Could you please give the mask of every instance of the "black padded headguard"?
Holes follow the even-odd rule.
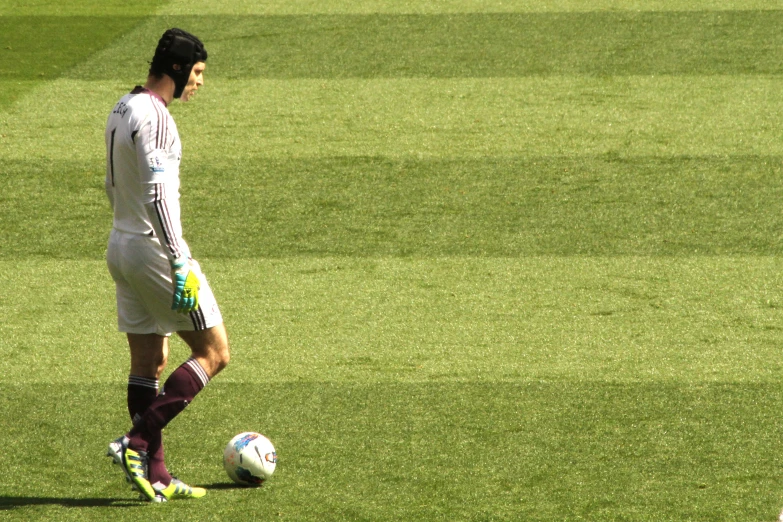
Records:
[[[150,68],[150,74],[156,75],[165,74],[171,77],[175,83],[174,98],[180,98],[189,79],[192,68],[198,62],[205,62],[207,58],[207,52],[199,38],[183,30],[177,28],[173,28],[166,31],[159,41]],[[175,69],[176,64],[179,68]]]

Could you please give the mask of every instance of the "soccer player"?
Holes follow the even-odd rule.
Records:
[[[175,99],[189,101],[203,83],[207,52],[198,37],[179,29],[169,29],[159,40],[145,85],[137,87],[120,99],[109,115],[105,132],[107,156],[105,186],[113,211],[113,226],[108,243],[107,264],[115,284],[119,331],[126,333],[130,351],[130,370],[127,389],[127,403],[133,426],[127,434],[110,443],[107,455],[123,467],[127,478],[146,500],[160,502],[178,498],[198,498],[207,494],[203,488],[191,487],[171,476],[165,465],[161,431],[229,362],[228,342],[220,311],[205,277],[183,238],[179,200],[181,145],[177,128],[167,107]],[[191,356],[171,373],[158,393],[159,380],[167,363],[170,335],[176,332],[191,349]]]

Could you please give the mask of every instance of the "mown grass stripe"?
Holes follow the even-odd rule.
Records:
[[[653,521],[720,520],[773,520],[777,507],[781,446],[776,406],[783,400],[780,384],[624,384],[564,381],[505,383],[392,383],[370,384],[310,382],[273,383],[257,380],[234,384],[217,383],[166,431],[166,453],[191,480],[210,489],[208,509],[264,515],[271,507],[296,520],[506,520],[547,521],[564,519]],[[99,521],[119,511],[121,520],[134,520],[127,512],[140,510],[118,473],[94,455],[98,441],[109,440],[126,425],[118,398],[121,382],[111,385],[0,386],[0,414],[15,420],[3,429],[4,466],[10,473],[0,501],[0,512],[12,520],[28,520],[40,513],[56,516],[73,511],[80,521]],[[255,412],[251,424],[274,440],[280,459],[275,476],[259,491],[232,487],[219,464],[220,450],[229,437],[248,428],[248,411]],[[194,515],[191,504],[172,502],[165,511],[149,510],[149,520],[185,519]],[[45,464],[57,457],[60,469],[80,469],[84,477],[76,486],[56,480],[58,472]],[[84,422],[85,417],[103,422]]]
[[[10,106],[44,82],[56,79],[100,50],[110,46],[125,34],[131,31],[145,20],[146,16],[0,16],[0,112]],[[136,13],[144,13],[140,7]],[[122,64],[112,64],[118,68]]]
[[[194,251],[225,258],[311,256],[427,256],[642,255],[646,256],[779,254],[783,219],[778,208],[783,195],[780,158],[775,156],[642,157],[622,158],[607,155],[566,157],[449,159],[406,159],[360,157],[277,160],[263,159],[238,159],[230,166],[194,170],[188,174],[187,198],[183,199],[186,230],[194,231],[188,239]],[[0,220],[4,239],[0,259],[46,255],[58,258],[102,258],[111,217],[103,189],[102,166],[88,163],[6,161],[5,193],[0,194]]]
[[[783,10],[771,11],[528,13],[397,15],[177,16],[165,19],[165,23],[181,26],[203,37],[210,52],[210,74],[217,78],[299,78],[516,77],[577,74],[598,76],[671,75],[780,74],[783,70],[783,49],[774,43],[783,39]],[[116,60],[105,59],[78,70],[78,77],[89,79],[126,78],[137,72],[127,65],[148,57],[163,28],[164,19],[152,20],[136,33],[135,38],[112,50]]]

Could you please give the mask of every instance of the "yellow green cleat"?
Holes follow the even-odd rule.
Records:
[[[122,459],[122,463],[126,474],[141,494],[144,499],[154,502],[162,502],[157,496],[156,492],[148,480],[148,460],[147,453],[143,451],[136,451],[123,444]]]
[[[198,487],[193,487],[186,484],[176,478],[172,478],[170,484],[164,488],[158,488],[153,486],[159,499],[158,502],[164,502],[170,500],[180,499],[199,498],[206,496],[206,489]]]

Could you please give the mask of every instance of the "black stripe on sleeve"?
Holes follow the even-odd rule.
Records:
[[[111,131],[110,146],[110,166],[111,184],[113,188],[115,185],[115,178],[114,155],[114,148],[115,140],[116,128]]]
[[[166,200],[165,184],[155,184],[155,195],[154,204],[157,216],[161,226],[164,237],[162,238],[169,251],[174,258],[178,258],[181,254],[181,250],[179,246],[171,219]]]

